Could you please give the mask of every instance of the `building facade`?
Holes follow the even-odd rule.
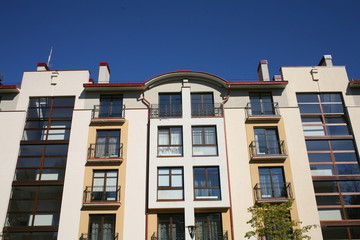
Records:
[[[88,70],[52,70],[40,62],[36,71],[25,71],[21,86],[0,84],[0,146],[1,150],[0,221],[2,228],[2,239],[25,240],[75,239],[90,240],[130,240],[134,239],[157,240],[232,240],[243,239],[246,232],[252,230],[247,222],[251,217],[247,210],[251,206],[264,202],[275,204],[292,200],[291,218],[302,222],[302,226],[314,224],[320,226],[308,232],[312,239],[360,239],[360,170],[359,166],[360,126],[357,121],[360,116],[360,81],[349,81],[345,67],[333,65],[331,55],[324,55],[318,66],[300,67],[280,67],[281,75],[270,78],[266,60],[261,60],[258,67],[259,81],[229,81],[209,73],[192,71],[178,71],[161,74],[141,83],[110,83],[110,69],[108,63],[100,63],[98,81],[93,81]]]

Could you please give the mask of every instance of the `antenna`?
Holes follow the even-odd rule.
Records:
[[[50,62],[52,54],[53,48],[54,47],[51,47],[50,52],[48,57],[47,66],[50,67]]]

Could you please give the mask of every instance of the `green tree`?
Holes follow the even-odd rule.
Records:
[[[316,225],[311,225],[300,227],[301,222],[297,221],[291,220],[290,212],[293,201],[288,201],[280,204],[261,203],[248,208],[248,212],[252,213],[252,218],[247,222],[254,230],[246,233],[245,236],[248,240],[253,237],[260,239],[277,240],[294,240],[311,239],[311,237],[305,234],[311,229],[316,227]]]

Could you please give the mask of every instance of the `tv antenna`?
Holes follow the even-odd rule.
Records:
[[[53,49],[53,47],[51,47],[50,52],[48,57],[47,66],[50,67],[50,63]]]

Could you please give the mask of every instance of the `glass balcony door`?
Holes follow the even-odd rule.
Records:
[[[250,97],[251,109],[252,115],[273,115],[275,114],[273,101],[272,98],[271,93],[250,93]]]
[[[195,215],[195,220],[196,230],[195,239],[198,240],[223,240],[223,236],[222,223],[221,214],[219,213],[198,213],[196,214]]]
[[[185,240],[185,232],[184,215],[182,214],[159,214],[158,217],[158,240]]]
[[[99,117],[102,118],[110,118],[108,117],[115,118],[122,118],[123,98],[121,95],[110,95],[108,96],[101,96],[100,102]]]
[[[120,153],[120,130],[99,130],[98,132],[97,130],[96,152],[95,154],[96,158],[106,158],[119,157]]]
[[[112,215],[90,215],[89,232],[88,236],[88,240],[114,240],[115,238],[115,221],[116,215],[110,214]]]
[[[259,154],[269,155],[270,154],[279,154],[281,153],[280,144],[276,128],[255,128],[254,130],[256,146],[256,153]]]
[[[117,201],[117,192],[118,172],[115,170],[108,170],[106,171],[94,171],[93,180],[92,193],[91,200],[96,202],[113,201]]]
[[[287,197],[286,184],[282,167],[273,167],[269,168],[259,168],[260,181],[261,193],[261,197],[264,198],[285,198]]]

